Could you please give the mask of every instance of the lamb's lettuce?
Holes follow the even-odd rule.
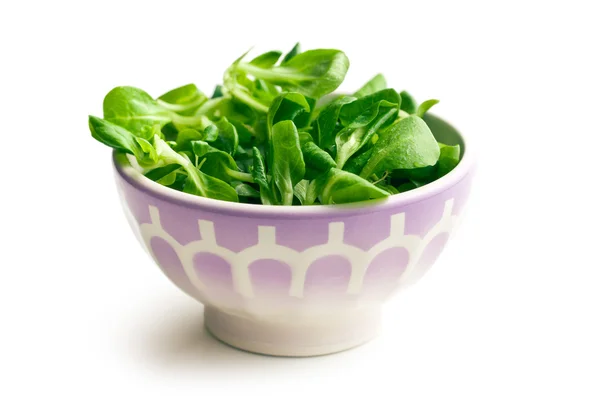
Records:
[[[248,60],[245,54],[235,60],[223,75],[223,83],[216,86],[210,98],[193,84],[183,85],[155,98],[143,90],[128,86],[117,86],[106,95],[103,105],[103,118],[89,116],[89,128],[93,138],[121,153],[135,157],[135,164],[146,177],[164,186],[198,196],[227,201],[281,205],[339,204],[381,198],[417,188],[445,176],[460,163],[461,147],[438,143],[423,117],[438,100],[427,100],[419,104],[408,92],[389,88],[383,74],[377,74],[351,95],[331,95],[340,85],[348,72],[349,60],[342,51],[333,49],[301,50],[298,43],[287,53],[268,51]]]

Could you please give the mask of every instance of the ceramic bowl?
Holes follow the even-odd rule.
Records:
[[[418,280],[432,265],[456,227],[468,195],[473,170],[471,151],[460,134],[449,124],[434,116],[428,116],[427,121],[437,139],[447,144],[460,144],[464,152],[459,165],[445,177],[417,189],[380,200],[333,206],[269,206],[223,202],[199,197],[169,189],[146,178],[132,166],[125,155],[114,154],[114,163],[119,191],[127,217],[136,236],[164,273],[176,286],[205,305],[205,324],[213,335],[230,345],[253,352],[289,356],[311,356],[341,351],[367,342],[379,333],[381,305],[393,292]]]

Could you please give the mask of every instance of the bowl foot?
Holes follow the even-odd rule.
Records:
[[[289,320],[255,319],[229,314],[212,307],[205,307],[205,323],[208,330],[220,340],[234,347],[256,353],[278,356],[315,356],[343,351],[363,344],[374,338],[380,332],[381,316],[380,307],[361,310],[356,310],[351,313],[331,315],[323,318],[306,318],[291,316]]]

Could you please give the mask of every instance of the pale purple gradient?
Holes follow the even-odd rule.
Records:
[[[306,298],[324,296],[343,296],[346,292],[350,278],[351,272],[351,264],[346,258],[338,255],[334,255],[321,258],[312,263],[307,272],[304,288],[304,294]]]
[[[249,272],[256,297],[287,297],[291,281],[291,271],[288,265],[276,260],[266,258],[254,262],[249,265]]]

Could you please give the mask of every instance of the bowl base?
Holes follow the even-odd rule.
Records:
[[[208,330],[217,338],[227,344],[240,349],[256,353],[277,356],[316,356],[343,351],[364,344],[378,335],[381,324],[381,316],[380,307],[353,311],[352,313],[331,315],[323,318],[300,318],[293,317],[286,321],[266,319],[255,319],[229,314],[213,307],[205,307],[205,324]]]

